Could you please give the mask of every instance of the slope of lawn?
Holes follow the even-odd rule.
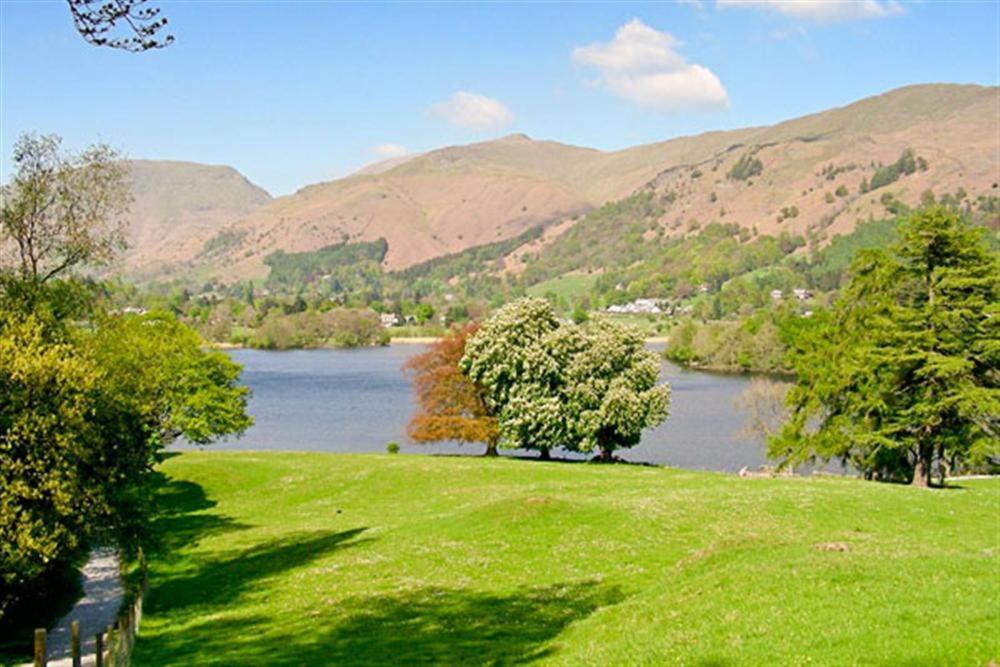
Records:
[[[964,481],[955,489],[927,490],[842,479],[753,479],[659,468],[437,457],[238,452],[191,453],[173,457],[163,464],[146,610],[135,665],[514,664],[533,662],[566,665],[711,665],[788,664],[983,665],[1000,654],[1000,479]]]

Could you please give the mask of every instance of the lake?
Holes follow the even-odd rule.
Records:
[[[248,407],[256,422],[241,438],[227,440],[210,446],[214,449],[260,450],[304,450],[338,452],[384,452],[387,441],[400,442],[402,453],[479,454],[484,447],[477,444],[460,446],[453,443],[421,445],[408,442],[404,429],[414,407],[410,382],[400,368],[407,358],[424,350],[424,345],[404,344],[387,347],[346,350],[307,350],[289,351],[231,350],[229,355],[244,366],[243,381],[254,391]],[[734,472],[745,466],[755,467],[767,463],[762,442],[741,435],[745,416],[733,403],[749,381],[746,377],[685,370],[664,361],[662,375],[673,386],[669,419],[662,425],[645,433],[639,446],[619,453],[626,460],[670,465],[676,467]],[[505,454],[526,454],[506,450]]]

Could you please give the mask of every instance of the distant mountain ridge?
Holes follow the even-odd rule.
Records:
[[[124,270],[136,277],[166,279],[179,275],[229,282],[266,275],[265,257],[276,251],[304,252],[343,242],[387,240],[384,268],[397,270],[476,246],[512,238],[540,224],[547,232],[510,255],[506,271],[519,271],[519,256],[544,249],[592,209],[643,190],[665,203],[661,234],[685,234],[692,223],[733,222],[762,233],[831,234],[851,230],[858,220],[885,213],[884,193],[913,204],[927,188],[941,194],[963,188],[973,197],[993,190],[1000,177],[999,88],[970,85],[935,84],[904,87],[841,107],[765,127],[720,131],[608,152],[515,135],[469,145],[448,147],[374,165],[340,180],[307,186],[290,196],[272,199],[232,169],[184,163],[136,162],[132,245]],[[908,149],[923,160],[923,168],[879,193],[860,193],[861,184]],[[750,166],[748,178],[730,176],[740,159]]]
[[[129,164],[133,200],[129,216],[129,248],[123,260],[123,268],[127,274],[138,278],[174,273],[183,263],[191,261],[203,251],[205,243],[231,222],[249,214],[271,201],[271,195],[231,167],[174,161],[132,160]]]

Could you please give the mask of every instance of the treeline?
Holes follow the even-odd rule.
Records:
[[[293,293],[308,285],[315,285],[318,291],[327,295],[364,293],[375,294],[379,293],[382,270],[381,265],[389,246],[383,237],[375,241],[334,244],[314,251],[290,253],[279,250],[267,256],[263,261],[270,269],[264,284],[269,288]]]
[[[388,331],[381,325],[378,314],[372,311],[350,309],[310,310],[294,313],[270,311],[254,329],[230,333],[230,342],[263,349],[294,349],[330,346],[335,347],[357,347],[388,344],[390,339]]]
[[[384,241],[339,244],[308,253],[277,253],[268,258],[272,275],[261,284],[244,281],[233,285],[205,284],[201,288],[155,287],[150,292],[117,301],[121,305],[143,304],[170,309],[213,341],[268,346],[368,343],[378,339],[377,332],[359,336],[323,328],[320,314],[335,309],[395,314],[408,333],[432,336],[451,324],[468,322],[529,293],[541,294],[537,286],[568,275],[583,276],[575,288],[554,290],[553,301],[561,315],[579,317],[590,311],[643,298],[659,299],[696,319],[728,320],[771,307],[773,291],[810,290],[820,304],[841,285],[853,254],[858,248],[883,246],[894,240],[894,218],[860,222],[850,234],[838,235],[823,245],[815,226],[805,237],[784,232],[772,237],[735,223],[687,221],[681,234],[668,234],[667,229],[681,230],[681,221],[663,222],[667,201],[646,190],[591,212],[541,250],[523,254],[523,273],[503,273],[502,259],[543,232],[538,226],[513,238],[465,250],[396,272],[385,272],[380,263],[387,249]],[[977,225],[997,224],[998,197],[981,195],[974,201],[962,190],[941,196],[939,202],[966,215]],[[905,216],[910,209],[885,188],[878,201],[894,216]],[[899,160],[901,173],[918,168],[918,158],[905,153]],[[288,331],[298,323],[311,329],[301,342]],[[937,200],[929,191],[922,196],[924,206]],[[266,320],[270,334],[255,335]]]
[[[692,367],[727,372],[750,372],[776,374],[789,373],[791,368],[787,358],[787,349],[782,337],[782,328],[786,319],[800,316],[789,308],[779,311],[761,311],[735,321],[720,320],[700,322],[686,318],[672,328],[664,355],[669,360]]]
[[[1000,436],[995,425],[1000,403],[1000,261],[996,240],[954,207],[931,202],[901,218],[892,228],[894,240],[882,247],[855,249],[850,266],[830,304],[812,303],[808,309],[787,302],[733,321],[684,321],[672,329],[665,356],[680,363],[723,370],[789,373],[795,380],[787,398],[788,420],[768,439],[769,455],[785,465],[838,458],[868,478],[929,484],[933,474],[943,480],[947,473],[994,468],[1000,460]],[[849,246],[830,250],[837,263]]]

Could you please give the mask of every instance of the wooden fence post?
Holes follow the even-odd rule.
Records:
[[[98,632],[95,636],[95,667],[104,667],[104,632]]]
[[[115,663],[116,647],[115,648],[116,639],[113,625],[109,625],[107,630],[108,644],[108,667],[114,667]]]
[[[34,667],[45,667],[47,661],[46,654],[46,631],[43,627],[35,630],[34,635]]]
[[[81,667],[80,625],[78,620],[72,620],[70,627],[70,644],[72,667]]]

